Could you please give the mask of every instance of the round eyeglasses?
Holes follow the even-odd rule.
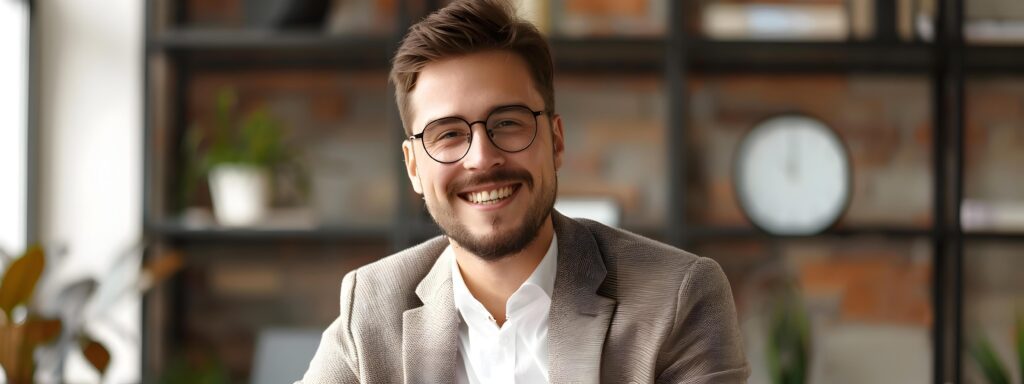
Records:
[[[468,153],[473,140],[472,126],[478,123],[484,123],[487,136],[493,145],[500,150],[511,153],[523,151],[531,145],[536,136],[538,123],[536,118],[545,111],[534,111],[525,106],[515,105],[500,107],[492,111],[485,120],[470,122],[459,117],[445,117],[428,123],[421,133],[410,136],[410,140],[420,139],[426,154],[439,163],[449,164],[461,160]]]

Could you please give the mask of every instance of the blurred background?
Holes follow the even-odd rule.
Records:
[[[1024,355],[1024,128],[1024,3],[1014,0],[516,0],[521,12],[550,38],[556,65],[556,107],[566,125],[566,157],[560,175],[559,208],[573,215],[589,216],[717,260],[730,279],[755,383],[916,383],[1020,381]],[[83,383],[290,382],[303,374],[323,330],[338,314],[338,289],[343,273],[439,234],[405,177],[400,148],[403,133],[387,80],[389,60],[406,28],[446,1],[404,0],[110,0],[100,3],[69,0],[0,0],[0,249],[5,291],[40,269],[38,284],[8,302],[0,291],[0,363],[8,377],[27,360],[34,381]],[[755,220],[742,197],[738,168],[749,133],[767,119],[782,114],[813,117],[840,142],[849,175],[839,186],[844,207],[820,230],[786,236]],[[33,338],[21,334],[48,335],[17,364],[13,353]]]

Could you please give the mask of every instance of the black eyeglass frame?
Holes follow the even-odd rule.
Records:
[[[409,136],[407,140],[419,140],[424,151],[432,160],[442,164],[452,164],[461,161],[470,151],[475,133],[472,127],[479,123],[484,124],[488,139],[495,148],[507,153],[517,153],[530,148],[535,140],[539,129],[539,123],[537,117],[548,112],[547,110],[542,110],[536,111],[525,105],[515,104],[496,107],[489,113],[484,120],[479,120],[471,122],[463,118],[456,116],[451,116],[439,118],[431,121],[426,124],[424,129],[419,133]],[[527,110],[533,115],[534,121],[534,129],[533,134],[529,143],[519,150],[511,151],[505,149],[495,143],[493,139],[493,129],[487,127],[487,121],[496,113],[513,108],[521,108]],[[469,128],[469,135],[468,139],[469,143],[464,153],[456,159],[451,161],[441,161],[434,157],[427,148],[423,138],[426,131],[433,123],[447,119],[455,119],[463,121]]]

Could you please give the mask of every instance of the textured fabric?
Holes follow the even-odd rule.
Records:
[[[549,317],[549,374],[552,383],[743,383],[749,375],[730,287],[719,265],[712,261],[651,240],[587,220],[569,219],[556,212],[552,215],[558,240],[558,265]],[[340,315],[326,331],[302,383],[451,383],[455,381],[459,317],[454,305],[450,256],[441,255],[448,242],[443,236],[431,240],[348,273],[341,282]]]
[[[457,384],[548,383],[548,349],[547,344],[548,318],[557,267],[557,235],[554,235],[545,254],[532,273],[509,298],[506,304],[506,320],[500,329],[487,309],[470,292],[456,263],[451,263],[455,304],[462,321],[459,328],[459,350],[456,372]],[[443,250],[454,258],[453,249],[450,245]]]

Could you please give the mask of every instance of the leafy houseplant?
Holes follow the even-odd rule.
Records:
[[[810,354],[810,323],[806,310],[800,302],[798,293],[788,291],[777,297],[772,308],[772,314],[768,334],[768,340],[766,354],[772,384],[802,384],[808,381],[808,377]]]
[[[10,264],[0,281],[0,340],[0,364],[6,373],[8,383],[32,383],[35,367],[33,354],[37,346],[53,342],[65,331],[63,322],[59,319],[49,319],[38,316],[27,307],[45,266],[45,257],[42,247],[34,246]],[[79,330],[70,330],[76,336],[78,344],[86,358],[102,376],[110,360],[109,351],[101,344],[91,339]]]
[[[979,367],[982,373],[988,382],[992,384],[1009,384],[1011,375],[997,354],[987,338],[982,337],[976,341],[970,347],[968,351],[970,355]],[[1017,362],[1019,366],[1022,377],[1021,382],[1024,383],[1024,313],[1018,313],[1015,323],[1015,345],[1017,353]]]
[[[133,293],[141,295],[181,269],[183,263],[180,254],[172,253],[153,258],[139,270],[132,257],[142,250],[141,245],[118,259],[101,284],[91,277],[79,280],[62,289],[55,302],[60,312],[59,319],[43,318],[30,305],[33,294],[47,264],[43,247],[33,245],[19,258],[11,260],[1,251],[0,256],[7,268],[0,281],[0,364],[7,376],[7,382],[12,384],[31,383],[36,371],[36,358],[42,360],[48,358],[33,354],[39,346],[51,344],[56,346],[57,356],[50,355],[49,362],[58,362],[57,374],[63,374],[61,362],[72,348],[78,348],[90,364],[103,376],[112,357],[104,345],[88,336],[85,326],[92,321],[101,319],[118,299],[127,294]]]
[[[222,225],[243,226],[255,223],[266,213],[271,197],[270,181],[272,169],[288,160],[291,156],[282,142],[283,126],[264,109],[253,110],[236,122],[237,94],[232,90],[226,89],[219,92],[216,99],[214,128],[208,132],[193,126],[186,134],[187,157],[193,162],[186,168],[192,177],[186,177],[187,182],[194,182],[195,178],[208,178],[215,216]]]

